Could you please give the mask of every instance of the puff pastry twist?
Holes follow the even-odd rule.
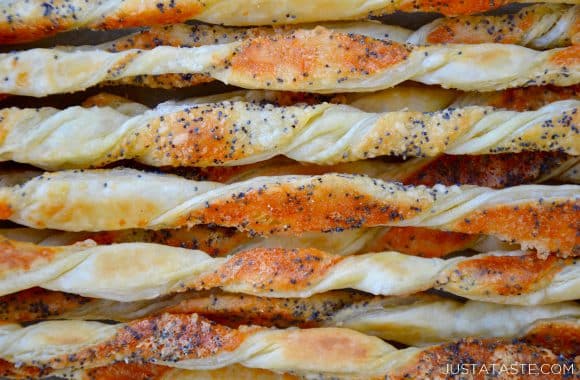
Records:
[[[382,155],[415,156],[435,156],[442,153],[467,155],[529,151],[551,151],[580,156],[580,100],[569,100],[552,103],[536,111],[518,112],[480,107],[451,108],[431,113],[404,111],[381,113],[367,113],[349,106],[326,104],[281,107],[243,102],[196,104],[164,103],[153,109],[133,116],[107,107],[86,108],[74,106],[62,111],[52,108],[30,109],[9,108],[0,111],[0,160],[13,160],[52,170],[59,169],[97,167],[120,160],[133,159],[144,164],[156,166],[215,166],[248,164],[283,155],[300,162],[328,164],[361,160]]]
[[[259,368],[306,377],[327,377],[349,379],[420,378],[443,371],[446,364],[464,357],[483,363],[536,363],[561,364],[565,357],[557,355],[573,344],[579,328],[579,319],[540,322],[520,334],[521,340],[470,339],[421,348],[412,347],[398,350],[381,339],[347,329],[337,328],[292,329],[280,330],[249,327],[234,329],[212,323],[196,315],[164,314],[159,316],[116,325],[82,321],[60,321],[44,322],[23,328],[15,325],[4,326],[0,339],[0,357],[17,365],[18,370],[39,368],[42,374],[59,369],[90,368],[100,367],[123,361],[127,363],[153,363],[175,368],[195,370],[215,369],[237,364],[252,368]],[[544,345],[535,346],[537,334],[544,331]],[[569,331],[567,335],[562,333],[565,329]]]
[[[515,14],[494,16],[487,15],[446,18],[440,18],[422,27],[411,35],[406,41],[413,44],[464,43],[484,43],[491,42],[523,45],[538,49],[543,49],[580,44],[580,6],[570,7],[552,4],[553,5],[537,5],[524,8]]]
[[[514,45],[497,44],[414,46],[357,35],[334,32],[321,27],[310,30],[282,31],[273,35],[260,35],[227,44],[215,44],[189,48],[162,46],[149,50],[134,49],[112,53],[102,49],[86,47],[72,48],[35,49],[11,53],[0,54],[0,87],[1,93],[37,96],[82,90],[102,82],[140,75],[153,75],[175,73],[208,75],[223,82],[247,88],[317,92],[324,93],[369,91],[392,87],[406,80],[410,80],[465,90],[489,91],[520,86],[551,84],[564,86],[580,83],[578,45],[541,52]]]
[[[549,186],[536,185],[518,186],[500,190],[470,186],[435,186],[431,188],[406,186],[361,176],[330,174],[318,176],[294,176],[262,177],[227,185],[212,182],[190,181],[177,176],[147,173],[129,169],[69,171],[43,174],[20,185],[0,188],[0,218],[37,228],[50,228],[72,231],[103,231],[133,228],[159,229],[208,224],[237,228],[259,234],[270,234],[278,232],[339,231],[346,229],[384,225],[425,227],[463,233],[491,235],[520,244],[525,249],[531,248],[543,252],[557,252],[564,256],[578,251],[579,187],[575,185]]]
[[[96,246],[90,242],[71,246],[49,247],[5,240],[1,244],[4,260],[0,265],[3,275],[0,279],[0,296],[37,286],[87,296],[124,301],[148,299],[189,289],[202,290],[220,288],[226,291],[273,297],[306,297],[331,290],[349,288],[380,295],[404,295],[435,288],[471,299],[510,304],[540,304],[580,298],[580,263],[573,259],[563,259],[550,256],[546,259],[520,251],[492,253],[444,260],[435,258],[421,258],[393,252],[386,252],[344,257],[309,248],[302,249],[258,248],[247,250],[226,258],[214,258],[200,251],[147,243],[127,243]]]
[[[0,43],[15,43],[33,40],[62,31],[78,28],[109,29],[176,23],[194,19],[210,23],[242,26],[253,25],[284,24],[338,20],[359,19],[374,15],[379,15],[396,11],[417,11],[438,12],[448,15],[472,14],[487,11],[518,0],[485,1],[469,2],[454,0],[442,2],[426,0],[369,1],[365,0],[317,1],[293,0],[282,3],[272,0],[262,1],[258,4],[252,2],[224,0],[162,0],[145,3],[133,0],[89,2],[82,0],[52,1],[30,0],[25,2],[17,1],[7,1],[1,4],[0,10],[5,16],[0,24]],[[543,0],[547,3],[576,3],[572,0]]]
[[[357,22],[325,23],[324,27],[342,33],[358,34],[381,40],[390,40],[402,43],[408,42],[414,44],[457,43],[473,44],[478,43],[508,43],[529,46],[538,49],[546,49],[566,46],[579,43],[580,33],[577,20],[580,8],[554,5],[538,5],[525,8],[515,15],[497,16],[469,16],[461,18],[443,18],[426,25],[416,32],[396,26],[385,25],[377,22]],[[126,36],[98,46],[102,49],[113,52],[135,49],[150,49],[161,45],[190,47],[217,44],[224,44],[262,35],[272,35],[280,31],[272,28],[256,28],[252,29],[224,27],[212,25],[196,25],[177,24],[161,27],[153,27],[147,30]],[[170,88],[191,86],[213,80],[213,78],[200,74],[165,74],[156,76],[144,75],[120,79],[105,84],[128,84],[152,87]],[[301,28],[314,28],[316,24],[297,26]]]
[[[308,298],[272,298],[215,292],[209,294],[199,293],[181,293],[152,300],[125,302],[87,298],[70,294],[35,288],[0,298],[4,306],[0,311],[0,320],[7,322],[27,322],[51,319],[71,319],[129,321],[166,312],[173,314],[188,314],[195,313],[228,326],[253,325],[282,328],[343,327],[409,345],[433,344],[472,336],[482,338],[513,338],[537,321],[580,316],[580,306],[573,302],[562,302],[545,305],[524,306],[504,305],[474,301],[461,302],[444,297],[422,294],[397,297],[384,297],[349,291],[336,291],[314,295]]]

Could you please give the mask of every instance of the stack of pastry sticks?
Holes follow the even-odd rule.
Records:
[[[73,377],[79,379],[344,379],[465,378],[570,378],[580,374],[580,151],[579,123],[580,89],[580,6],[573,0],[504,8],[510,1],[446,1],[264,0],[52,1],[31,0],[1,2],[0,40],[6,47],[0,57],[0,92],[5,97],[0,112],[0,217],[4,222],[0,234],[0,374],[5,378]],[[77,29],[115,29],[108,41],[76,46],[33,45],[36,40]],[[435,12],[441,16],[413,30],[385,23],[381,16],[397,12],[387,20],[414,19],[417,12]],[[127,86],[170,95],[156,105],[123,96]],[[50,95],[74,93],[84,101],[59,107]],[[177,96],[176,88],[192,90],[196,97]],[[218,82],[240,87],[225,92]]]

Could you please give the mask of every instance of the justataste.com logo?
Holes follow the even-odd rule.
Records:
[[[512,376],[521,375],[539,376],[546,375],[561,375],[566,376],[575,375],[580,373],[579,368],[576,367],[574,363],[548,363],[544,364],[530,363],[519,363],[505,364],[493,363],[487,364],[457,363],[451,363],[442,368],[443,375],[514,375]]]

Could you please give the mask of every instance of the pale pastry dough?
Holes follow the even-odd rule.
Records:
[[[505,4],[523,1],[515,0],[506,0],[490,2],[467,2],[459,0],[440,2],[425,0],[399,0],[395,1],[383,0],[328,0],[318,1],[295,0],[282,2],[275,0],[260,1],[228,0],[166,0],[145,2],[134,0],[110,0],[95,2],[88,2],[84,0],[75,0],[44,2],[40,0],[8,1],[1,4],[0,9],[4,17],[0,25],[0,43],[14,43],[34,40],[62,31],[80,28],[105,29],[124,28],[181,22],[194,19],[210,23],[242,26],[253,25],[287,24],[333,20],[344,20],[359,19],[399,11],[417,11],[438,12],[449,15],[473,14],[497,8]],[[544,0],[545,3],[566,3],[575,4],[575,0]]]
[[[345,257],[310,248],[299,249],[267,248],[249,249],[226,258],[214,258],[201,251],[148,243],[126,243],[96,246],[90,240],[71,246],[49,247],[14,241],[4,240],[0,246],[6,259],[0,266],[0,296],[37,286],[85,296],[123,301],[150,299],[174,292],[220,288],[226,291],[273,297],[306,297],[332,290],[350,288],[380,295],[404,295],[435,288],[470,299],[509,304],[544,304],[580,298],[580,264],[571,259],[562,259],[552,256],[545,260],[534,254],[520,251],[490,253],[444,260],[435,258],[421,258],[393,252],[374,253]]]
[[[83,321],[56,321],[44,322],[23,328],[13,325],[3,326],[0,336],[0,357],[21,367],[29,366],[49,369],[90,369],[124,361],[128,363],[152,363],[181,369],[200,370],[216,369],[235,364],[309,377],[319,376],[346,379],[425,378],[425,374],[432,373],[447,363],[457,360],[457,355],[465,355],[475,362],[528,363],[561,363],[563,356],[556,356],[568,347],[560,347],[552,342],[566,338],[565,330],[570,334],[578,331],[580,322],[578,318],[543,321],[520,333],[521,340],[481,339],[469,339],[420,348],[414,347],[398,350],[381,339],[343,328],[323,328],[278,330],[255,327],[243,327],[235,329],[212,323],[194,314],[163,314],[158,316],[123,324],[113,325]],[[535,339],[534,332],[543,330],[544,345],[535,346],[526,342]]]
[[[579,100],[554,102],[535,111],[519,112],[480,107],[450,108],[430,113],[403,111],[380,113],[368,113],[346,105],[320,104],[283,107],[245,102],[229,102],[198,104],[165,102],[154,109],[132,116],[109,107],[71,107],[61,111],[53,108],[28,109],[8,108],[0,111],[0,160],[27,163],[50,170],[98,167],[120,160],[131,159],[150,166],[215,166],[248,164],[283,155],[300,162],[326,165],[359,160],[385,155],[409,157],[435,156],[442,153],[467,155],[545,151],[564,152],[571,155],[580,155],[580,141],[577,127],[580,123]]]
[[[314,295],[308,298],[280,298],[258,297],[245,294],[215,293],[182,293],[147,301],[123,302],[86,298],[65,293],[47,291],[36,288],[0,298],[4,306],[0,312],[0,320],[7,322],[28,322],[46,319],[70,319],[127,321],[168,312],[174,314],[186,314],[195,313],[231,326],[248,325],[283,328],[290,327],[344,327],[404,344],[418,346],[443,342],[472,336],[483,338],[513,338],[536,321],[569,317],[580,318],[580,305],[573,302],[563,302],[546,305],[523,306],[503,305],[474,301],[461,302],[447,298],[423,294],[395,297],[384,297],[349,291],[337,291]]]
[[[427,84],[439,84],[444,87],[465,90],[489,91],[514,87],[550,84],[565,86],[577,84],[580,80],[578,45],[541,52],[515,45],[496,44],[415,46],[331,31],[322,27],[311,30],[281,31],[273,35],[254,36],[227,44],[215,44],[189,48],[162,46],[149,50],[134,49],[113,53],[102,49],[82,47],[74,48],[34,49],[0,55],[0,93],[37,96],[82,90],[102,82],[140,75],[154,75],[174,73],[208,75],[223,82],[245,88],[317,92],[322,93],[371,91],[392,87],[406,80],[412,80]]]
[[[525,249],[533,248],[543,253],[556,252],[562,255],[573,254],[578,248],[579,187],[575,185],[550,186],[534,185],[516,186],[500,190],[471,186],[435,186],[431,188],[420,186],[405,186],[363,176],[332,174],[317,176],[294,176],[262,177],[227,185],[212,182],[187,180],[176,176],[142,172],[130,169],[67,171],[43,174],[21,185],[0,188],[0,217],[31,227],[78,231],[101,231],[137,228],[162,229],[205,224],[233,227],[259,234],[272,234],[278,232],[326,232],[383,225],[425,227],[463,233],[490,235],[518,243]]]

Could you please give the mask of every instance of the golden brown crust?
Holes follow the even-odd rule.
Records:
[[[480,238],[480,236],[421,228],[405,227],[392,227],[377,235],[376,239],[370,242],[365,246],[365,251],[372,252],[391,250],[407,254],[430,258],[443,257],[451,253],[461,251],[473,247]]]
[[[92,299],[68,293],[50,291],[40,288],[32,288],[20,292],[0,297],[0,321],[25,322],[39,320],[61,315],[65,313],[76,309],[91,302]]]
[[[213,223],[230,226],[244,226],[244,229],[263,234],[288,231],[291,227],[295,232],[316,231],[338,231],[346,229],[385,224],[385,220],[395,221],[409,219],[417,215],[423,210],[429,207],[428,197],[419,197],[409,202],[402,202],[396,205],[376,200],[352,182],[344,182],[340,189],[333,184],[322,181],[312,186],[298,186],[288,183],[273,187],[250,188],[238,197],[215,200],[202,209],[193,210],[177,221],[177,226],[198,223],[204,224]],[[269,205],[267,214],[260,205]],[[334,207],[340,204],[340,208]]]
[[[496,293],[506,296],[524,294],[542,288],[548,283],[552,281],[554,277],[567,264],[552,256],[542,260],[535,255],[526,255],[524,256],[486,256],[459,263],[454,271],[450,273],[448,279],[441,280],[449,291],[464,289],[479,289],[482,294]]]
[[[457,342],[445,344],[422,352],[412,361],[394,373],[389,375],[389,379],[430,378],[450,378],[444,374],[449,372],[449,364],[457,366],[463,364],[467,369],[471,363],[477,370],[469,377],[473,379],[486,379],[486,371],[480,367],[484,364],[490,368],[494,364],[498,367],[495,378],[502,379],[563,379],[565,374],[550,373],[549,369],[550,365],[561,365],[563,360],[549,350],[517,342],[510,343],[497,339],[466,339]],[[498,373],[502,365],[509,369],[512,364],[517,367],[522,362],[538,368],[538,375],[528,370],[518,370],[514,373]],[[539,369],[542,365],[546,365],[548,369],[546,373],[539,374]],[[574,361],[565,363],[570,365]],[[578,365],[577,359],[574,367]],[[573,372],[569,371],[569,375]]]
[[[580,324],[573,320],[553,322],[554,321],[539,321],[528,331],[523,339],[525,342],[535,346],[544,347],[556,353],[562,354],[566,357],[571,358],[577,357],[580,350]]]
[[[498,233],[504,237],[510,236],[513,241],[524,241],[541,246],[546,250],[553,252],[567,251],[577,255],[580,249],[580,236],[578,232],[580,228],[578,222],[580,218],[580,201],[564,202],[546,202],[541,199],[527,204],[520,204],[516,206],[498,206],[477,210],[454,223],[453,229],[468,234],[476,234],[484,231],[488,234]],[[497,224],[501,220],[501,229]],[[529,243],[523,243],[524,248]],[[556,240],[560,243],[555,245]]]
[[[243,81],[258,80],[265,83],[292,83],[297,86],[319,80],[347,80],[352,77],[357,77],[362,74],[371,75],[404,61],[408,57],[410,49],[403,45],[395,42],[378,40],[363,36],[326,33],[318,28],[315,32],[318,38],[304,38],[305,34],[301,30],[285,35],[259,36],[241,45],[231,63],[231,69],[233,74],[240,77]],[[329,62],[333,62],[331,71]],[[282,55],[284,60],[280,62]]]
[[[249,284],[256,289],[269,289],[279,291],[295,291],[309,286],[320,278],[325,277],[330,269],[341,261],[342,257],[331,255],[316,249],[289,250],[280,248],[281,249],[257,249],[241,252],[230,258],[222,265],[212,273],[200,277],[196,282],[201,285],[201,289],[211,289],[216,287],[234,285],[242,283]]]

